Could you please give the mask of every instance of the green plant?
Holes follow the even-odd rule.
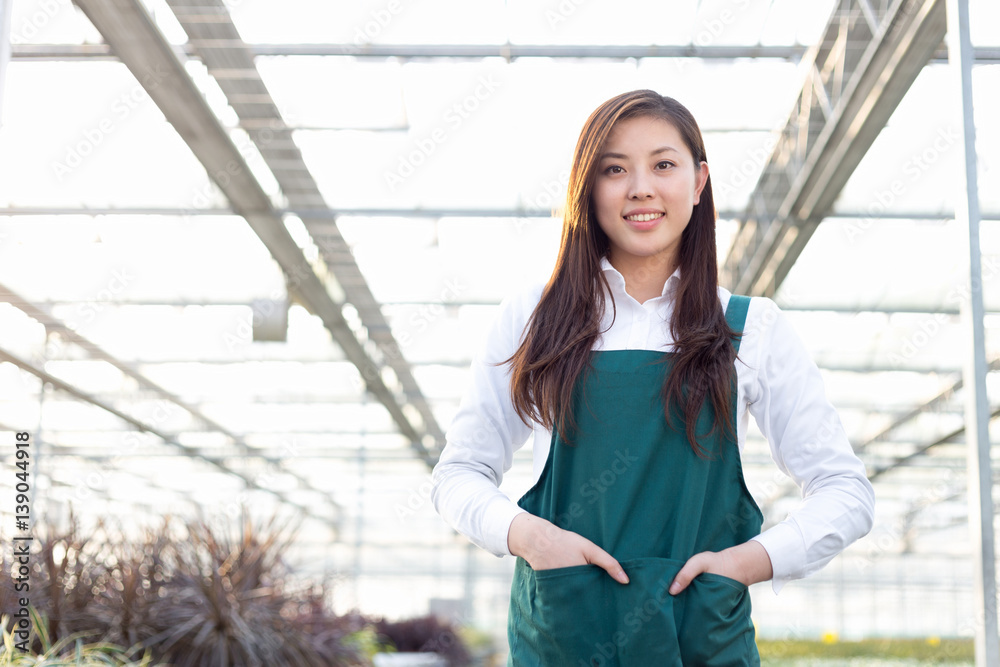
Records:
[[[757,646],[762,659],[833,658],[866,658],[908,660],[919,660],[926,663],[971,663],[974,659],[974,647],[971,639],[936,639],[932,641],[908,638],[885,638],[826,643],[816,640],[775,640],[757,639]]]
[[[137,646],[127,650],[119,646],[105,642],[84,644],[82,639],[90,633],[76,633],[63,638],[53,643],[48,632],[48,624],[44,617],[31,608],[33,634],[40,641],[41,653],[23,652],[16,648],[14,634],[6,628],[12,619],[5,615],[0,622],[3,632],[3,647],[0,651],[0,667],[154,667],[148,649],[137,663],[133,658],[141,649]]]
[[[67,638],[90,637],[101,646],[147,646],[153,659],[170,661],[175,667],[288,665],[298,667],[365,665],[364,647],[346,639],[369,624],[361,615],[336,616],[327,606],[329,589],[325,581],[293,585],[294,574],[283,558],[295,536],[294,527],[279,527],[276,519],[259,526],[244,518],[233,535],[228,525],[221,528],[195,522],[181,526],[167,518],[158,530],[147,530],[132,542],[102,523],[84,540],[75,522],[66,530],[40,529],[33,561],[31,599],[45,619],[45,633],[36,633],[30,649],[44,654],[46,640],[57,644]],[[12,614],[17,606],[10,570],[6,565],[0,583],[0,613]]]
[[[379,620],[375,626],[377,633],[388,640],[399,652],[432,652],[445,656],[450,667],[462,667],[471,664],[471,656],[460,634],[450,623],[444,622],[434,615],[420,617],[393,622]]]

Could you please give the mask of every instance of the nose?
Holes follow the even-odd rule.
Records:
[[[653,189],[648,175],[641,170],[632,174],[629,182],[628,195],[629,199],[636,200],[647,199],[653,197]]]

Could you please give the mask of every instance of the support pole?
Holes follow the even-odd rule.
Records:
[[[5,85],[5,77],[8,64],[11,58],[11,49],[10,38],[12,30],[12,8],[13,0],[0,0],[0,127],[2,127],[3,121],[3,105]]]
[[[968,443],[969,519],[973,550],[975,586],[975,644],[976,666],[1000,667],[1000,648],[998,632],[995,547],[989,428],[990,411],[986,389],[987,367],[985,349],[983,293],[980,242],[980,221],[971,74],[973,54],[969,32],[968,0],[947,0],[947,43],[955,98],[961,102],[960,113],[962,132],[963,168],[959,170],[960,191],[956,201],[956,221],[967,230],[970,278],[962,305],[963,317],[968,345],[965,362],[964,383],[966,390],[966,438]]]

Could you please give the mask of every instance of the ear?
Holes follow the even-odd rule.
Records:
[[[696,205],[700,203],[700,196],[708,180],[709,172],[707,162],[701,161],[696,176],[695,193],[694,204]]]

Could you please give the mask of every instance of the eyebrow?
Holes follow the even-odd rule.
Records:
[[[678,150],[670,146],[664,146],[650,152],[650,155],[656,155],[665,152],[672,152],[679,153]],[[626,159],[629,157],[619,153],[607,152],[601,155],[600,159],[612,158],[617,159]]]

